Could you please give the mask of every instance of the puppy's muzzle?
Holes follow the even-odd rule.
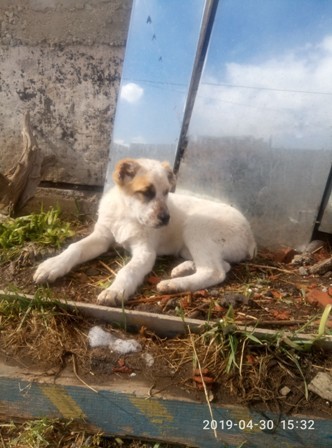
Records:
[[[157,216],[158,222],[159,220],[158,227],[167,225],[169,223],[170,217],[169,213],[166,211],[161,211]]]

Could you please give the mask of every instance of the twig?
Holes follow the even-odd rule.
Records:
[[[318,365],[312,364],[312,367],[322,370],[332,372],[332,368],[326,368],[328,367]]]
[[[238,316],[243,316],[241,317],[252,319],[256,321],[258,320],[258,318],[254,316],[253,316],[240,312],[237,313]]]
[[[158,295],[150,297],[142,297],[128,301],[128,305],[135,304],[146,303],[159,301],[168,300],[172,298],[181,297],[191,294],[188,291],[186,292],[180,292],[171,294],[163,295]]]
[[[259,269],[266,269],[277,270],[277,271],[289,274],[294,274],[294,271],[292,271],[280,268],[273,266],[266,265],[262,265],[250,263],[247,264],[250,266]]]
[[[276,326],[274,325],[283,326],[301,325],[309,322],[306,320],[281,320],[261,321],[256,319],[258,318],[253,318],[254,322],[253,321],[247,320],[235,320],[235,323],[242,325],[251,325],[254,323],[256,327],[257,326]]]
[[[155,380],[152,385],[149,389],[146,399],[152,398],[153,397],[152,392],[156,385],[156,384]]]
[[[116,272],[105,263],[101,260],[99,260],[99,263],[114,276],[118,275],[116,273]]]
[[[98,391],[88,384],[78,375],[77,370],[76,359],[74,354],[72,354],[73,370],[76,377],[81,383],[91,390],[96,393],[98,393]]]
[[[202,371],[201,365],[198,356],[195,345],[189,325],[187,325],[188,332],[193,350],[195,358],[197,362],[198,367],[200,376],[201,378],[205,396],[210,415],[211,419],[211,421],[215,419],[214,418],[207,390],[206,385]],[[217,439],[218,438],[216,429],[214,428],[213,430],[215,439]]]
[[[242,344],[241,354],[240,358],[239,369],[239,374],[241,378],[242,376],[242,370],[243,364],[244,352],[246,343],[246,339],[245,339]]]
[[[153,296],[151,297],[141,297],[137,299],[129,300],[128,302],[128,306],[133,305],[144,303],[152,303],[157,302],[161,300],[163,300],[164,299],[158,296]]]
[[[3,448],[6,448],[6,446],[3,438],[1,433],[0,431],[0,436],[1,444]]]
[[[317,248],[311,252],[311,255],[316,254],[318,252],[323,248],[324,248],[324,243],[321,244],[323,245],[321,245]]]
[[[319,262],[315,264],[309,268],[309,272],[312,274],[318,274],[322,275],[332,270],[332,257],[331,257],[327,259]]]

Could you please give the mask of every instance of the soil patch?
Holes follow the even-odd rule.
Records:
[[[233,266],[225,282],[220,286],[192,293],[162,295],[157,292],[155,285],[162,278],[166,278],[179,260],[159,258],[154,269],[133,298],[126,304],[127,308],[207,320],[212,326],[201,334],[182,336],[175,339],[161,339],[144,327],[138,335],[129,335],[104,324],[102,328],[124,339],[135,337],[142,346],[142,352],[123,355],[112,352],[107,347],[89,348],[87,340],[88,329],[99,323],[94,320],[70,315],[61,308],[51,314],[52,318],[45,327],[45,310],[37,307],[27,314],[26,308],[17,309],[16,318],[7,321],[3,306],[1,310],[1,352],[6,361],[42,368],[58,378],[65,366],[73,369],[80,380],[91,386],[106,384],[120,377],[140,379],[149,384],[151,396],[159,396],[166,392],[175,396],[182,395],[205,402],[207,393],[210,400],[217,403],[238,403],[278,412],[295,413],[301,412],[332,418],[330,403],[307,390],[307,385],[317,372],[332,371],[330,355],[315,348],[305,353],[295,349],[279,336],[271,342],[258,343],[249,333],[236,331],[236,324],[273,329],[280,335],[284,330],[317,334],[324,304],[332,301],[332,276],[330,271],[322,275],[312,275],[309,268],[332,256],[328,245],[321,245],[317,250],[294,259],[294,254],[287,250],[277,253],[262,251],[254,261]],[[18,258],[1,262],[0,289],[9,289],[44,297],[94,303],[99,292],[111,282],[116,272],[127,261],[128,257],[123,251],[114,250],[97,259],[80,266],[48,288],[35,286],[31,277],[41,259],[38,249],[30,244],[23,247]],[[331,329],[331,318],[326,326]],[[46,357],[45,353],[52,353],[52,357]],[[44,257],[50,256],[50,250]]]

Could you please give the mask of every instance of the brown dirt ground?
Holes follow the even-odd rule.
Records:
[[[177,396],[181,394],[204,401],[199,370],[193,370],[193,344],[197,352],[210,397],[217,403],[241,403],[259,408],[290,413],[302,412],[332,418],[331,404],[309,391],[309,400],[305,399],[303,375],[308,383],[319,371],[332,371],[332,361],[328,354],[316,349],[304,354],[292,351],[288,346],[286,352],[281,346],[265,344],[259,346],[239,338],[242,349],[235,360],[242,368],[235,367],[226,373],[227,356],[216,342],[220,340],[211,338],[207,341],[198,335],[163,341],[147,329],[142,329],[138,335],[129,335],[137,338],[143,346],[142,353],[119,356],[104,348],[88,349],[86,336],[89,328],[97,323],[92,320],[66,316],[79,330],[81,340],[77,341],[77,334],[66,335],[67,342],[60,354],[51,361],[30,353],[24,345],[17,350],[2,341],[0,345],[2,356],[9,362],[19,362],[24,365],[35,364],[51,370],[55,376],[61,375],[61,370],[68,365],[76,366],[82,379],[89,383],[104,384],[120,375],[128,379],[132,374],[151,384],[151,395],[159,395],[166,391]],[[171,269],[178,261],[174,259],[159,259],[153,271],[136,294],[127,304],[126,308],[176,315],[180,314],[190,317],[212,321],[224,318],[232,305],[232,323],[249,324],[278,331],[289,330],[299,330],[303,333],[317,333],[322,311],[321,302],[332,301],[332,272],[322,275],[301,275],[298,267],[309,267],[320,261],[331,257],[331,250],[326,244],[298,264],[290,263],[294,253],[284,249],[278,253],[260,252],[254,261],[234,266],[223,284],[213,288],[192,293],[165,295],[158,294],[155,287],[159,279],[168,276]],[[82,265],[50,286],[51,297],[55,298],[94,303],[99,292],[110,283],[115,273],[128,257],[124,252],[114,250],[97,259]],[[33,295],[37,289],[32,280],[32,275],[39,261],[38,250],[27,247],[16,260],[2,264],[0,275],[0,289],[7,288]],[[155,362],[152,367],[147,367],[143,353],[149,353],[154,357]],[[286,385],[290,391],[286,396],[280,392]],[[328,328],[332,327],[331,318],[328,322]],[[40,353],[45,352],[44,347],[40,346]],[[107,325],[102,325],[104,329],[112,329]],[[45,344],[50,343],[45,334]],[[44,342],[39,333],[39,341]]]

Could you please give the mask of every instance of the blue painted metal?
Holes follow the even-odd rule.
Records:
[[[264,415],[239,406],[212,406],[213,418],[217,425],[216,435],[211,427],[211,417],[206,403],[201,403],[172,399],[152,398],[105,389],[95,392],[84,387],[71,385],[58,385],[23,381],[16,378],[1,376],[0,381],[0,413],[8,418],[22,417],[29,418],[47,417],[52,418],[82,418],[90,425],[110,435],[129,436],[183,443],[189,446],[205,448],[236,447],[243,446],[252,448],[268,446],[272,448],[323,447],[332,447],[332,432],[330,420],[299,416],[283,417],[270,413]],[[306,429],[300,429],[301,424]]]

